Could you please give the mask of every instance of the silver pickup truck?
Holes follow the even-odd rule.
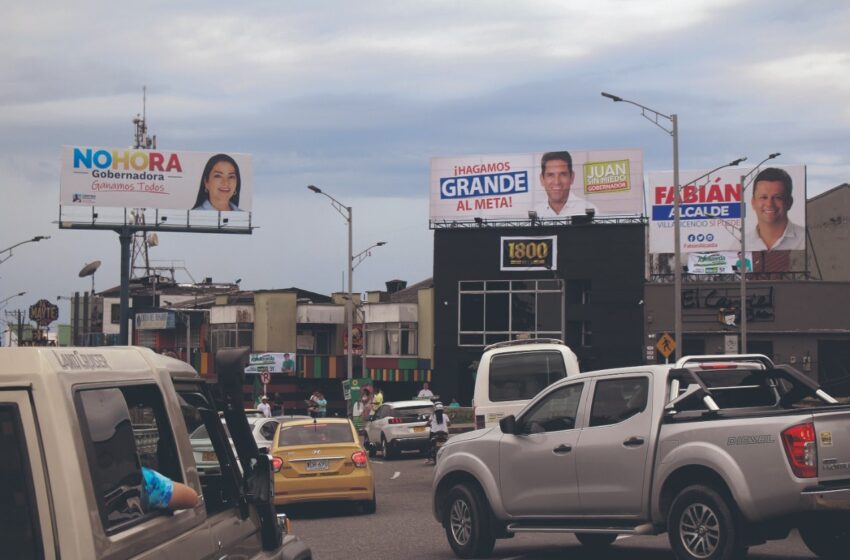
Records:
[[[674,365],[650,365],[591,372],[566,378],[542,390],[519,414],[504,417],[498,426],[452,437],[439,453],[433,481],[433,509],[457,557],[470,558],[490,555],[496,540],[522,532],[572,532],[584,546],[601,549],[613,543],[618,535],[648,535],[666,532],[677,559],[727,559],[741,556],[749,546],[784,537],[797,527],[806,545],[821,558],[847,558],[850,553],[850,406],[838,403],[807,376],[788,366],[777,366],[762,355],[685,357]]]

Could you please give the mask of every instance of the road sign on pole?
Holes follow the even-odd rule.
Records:
[[[670,355],[674,353],[676,349],[676,343],[669,333],[664,333],[659,339],[657,343],[656,342],[656,347],[661,354],[667,359],[668,359]]]

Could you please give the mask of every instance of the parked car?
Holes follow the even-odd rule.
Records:
[[[297,503],[340,500],[358,502],[364,513],[374,513],[376,509],[376,498],[373,474],[366,451],[361,444],[357,431],[350,419],[342,418],[320,418],[282,422],[279,426],[271,449],[274,477],[274,504],[280,506]]]
[[[556,381],[579,373],[579,365],[575,353],[559,339],[536,338],[501,342],[487,346],[479,362],[475,379],[473,400],[475,428],[494,427],[502,417],[519,412],[539,392]]]
[[[605,549],[619,535],[652,535],[667,532],[674,557],[683,560],[729,560],[743,556],[749,546],[785,537],[795,528],[811,551],[825,559],[847,558],[850,540],[850,409],[824,392],[813,379],[789,366],[775,366],[765,355],[684,357],[674,365],[646,365],[585,373],[561,380],[540,393],[517,415],[504,416],[497,427],[454,436],[440,451],[433,481],[434,516],[444,527],[450,546],[461,559],[489,555],[496,540],[522,532],[573,533],[588,548]]]
[[[385,403],[372,414],[364,427],[364,445],[369,451],[370,456],[374,458],[379,448],[385,460],[396,457],[402,450],[416,450],[423,453],[427,452],[430,444],[430,434],[427,421],[436,406],[428,400],[411,400]]]

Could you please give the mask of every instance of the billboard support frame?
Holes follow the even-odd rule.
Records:
[[[119,237],[121,255],[120,262],[121,271],[120,300],[120,332],[119,336],[121,345],[129,345],[129,331],[128,327],[129,313],[130,248],[134,233],[142,231],[185,233],[210,233],[251,235],[256,226],[251,225],[252,214],[248,211],[248,226],[230,226],[228,218],[222,218],[222,212],[218,212],[217,226],[193,226],[188,223],[189,217],[189,211],[187,211],[187,225],[178,225],[162,223],[148,224],[135,224],[127,221],[126,208],[124,212],[125,218],[123,224],[97,223],[98,214],[93,205],[91,222],[71,222],[62,220],[62,205],[60,205],[58,227],[62,229],[113,231],[117,233]]]

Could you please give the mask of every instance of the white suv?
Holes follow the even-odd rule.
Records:
[[[401,450],[417,450],[421,452],[427,452],[430,444],[430,433],[427,421],[434,409],[434,404],[429,400],[411,400],[385,403],[376,410],[364,427],[364,445],[369,451],[369,456],[374,457],[379,447],[385,459],[394,458]]]

